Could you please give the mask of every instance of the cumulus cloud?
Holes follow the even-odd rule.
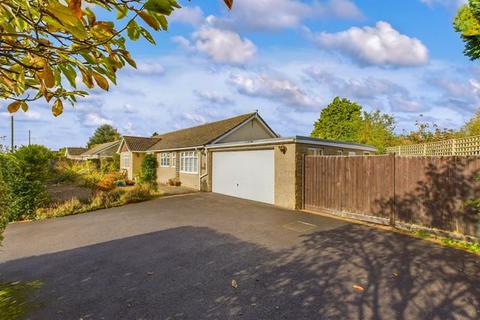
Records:
[[[249,40],[241,37],[238,33],[228,30],[223,30],[208,26],[204,26],[199,30],[193,33],[192,38],[193,45],[197,51],[206,55],[215,62],[236,65],[241,65],[250,62],[255,56],[257,49],[255,45]]]
[[[135,71],[131,71],[134,73],[145,75],[160,75],[164,74],[165,70],[165,68],[160,63],[149,61],[139,61],[141,62],[137,63],[137,67]]]
[[[83,121],[83,125],[87,126],[88,127],[95,127],[100,126],[105,124],[112,125],[113,125],[113,121],[104,117],[98,113],[87,113],[84,117]]]
[[[195,90],[194,92],[196,96],[202,100],[210,103],[223,105],[227,104],[231,104],[235,103],[233,99],[218,92],[214,91],[203,91]]]
[[[204,14],[201,8],[197,6],[193,7],[189,7],[187,6],[174,11],[169,19],[170,22],[175,22],[189,24],[196,26],[194,25],[199,25],[203,22],[204,18]]]
[[[417,112],[429,110],[431,108],[421,101],[425,99],[413,96],[408,89],[401,85],[395,83],[389,80],[371,76],[344,79],[333,74],[325,71],[310,67],[304,70],[306,75],[317,83],[323,86],[328,87],[331,93],[335,96],[341,96],[360,101],[379,109],[379,102],[384,100],[393,112]]]
[[[467,3],[468,0],[419,0],[423,3],[429,6],[430,7],[432,7],[436,5],[440,5],[446,7],[454,9],[458,8],[463,5]]]
[[[259,97],[271,99],[299,110],[307,108],[313,108],[319,106],[319,101],[311,97],[296,85],[289,80],[272,78],[264,74],[258,75],[232,74],[230,78],[230,83],[236,88],[239,93],[253,97]]]
[[[390,106],[391,104],[392,111],[398,112],[415,113],[421,112],[429,110],[429,107],[420,101],[411,99],[412,98],[406,97],[398,96],[394,96],[389,98]]]
[[[328,87],[336,95],[345,95],[352,98],[363,99],[374,99],[380,96],[400,95],[405,96],[409,96],[410,94],[406,88],[386,79],[369,76],[365,78],[355,78],[343,79],[329,72],[310,67],[305,69],[305,73],[309,78],[314,80],[315,82]]]
[[[361,63],[368,65],[407,66],[417,66],[426,64],[428,61],[428,51],[424,44],[418,39],[401,34],[388,23],[380,20],[374,27],[367,26],[362,28],[354,27],[338,33],[329,33],[323,32],[313,36],[314,42],[322,48],[334,50],[344,54]]]
[[[270,31],[296,27],[300,26],[305,19],[314,18],[326,18],[331,17],[345,19],[358,19],[364,17],[359,8],[351,0],[345,0],[313,1],[309,3],[292,0],[242,0],[235,4],[235,10],[232,11],[230,20],[232,25],[237,28],[243,28],[255,30],[266,30]]]

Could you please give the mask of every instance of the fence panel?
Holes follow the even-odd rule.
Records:
[[[305,161],[305,208],[311,210],[326,209],[337,213],[359,215],[366,218],[380,218],[383,223],[387,221],[417,225],[459,233],[480,238],[479,215],[475,208],[466,204],[471,199],[480,198],[479,184],[474,180],[480,170],[480,157],[469,157],[397,156],[390,155],[386,156],[352,157],[319,156],[306,156]]]

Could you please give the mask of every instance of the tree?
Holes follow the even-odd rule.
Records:
[[[395,133],[394,134],[395,122],[393,116],[387,114],[383,114],[378,110],[371,113],[364,112],[360,127],[358,134],[358,138],[357,142],[370,145],[377,147],[379,153],[386,153],[386,148],[393,145],[394,141]]]
[[[480,58],[480,0],[469,0],[467,4],[461,7],[458,11],[453,23],[454,28],[456,32],[460,33],[461,38],[465,44],[464,54],[472,60]]]
[[[111,83],[116,84],[116,72],[127,64],[136,67],[136,63],[127,49],[125,36],[134,41],[142,37],[155,45],[155,40],[149,32],[138,23],[140,19],[155,31],[167,30],[168,26],[167,16],[180,7],[176,0],[7,0],[0,3],[0,97],[13,101],[8,106],[8,111],[12,113],[20,109],[28,111],[28,102],[42,98],[48,103],[52,102],[52,114],[58,117],[63,111],[63,100],[74,104],[77,97],[88,95],[86,91],[77,89],[77,75],[81,76],[81,81],[86,88],[91,89],[96,85],[107,91]],[[225,0],[226,5],[231,8],[233,0]],[[102,21],[98,18],[107,15],[107,19]]]
[[[96,145],[104,143],[116,141],[120,139],[121,137],[120,133],[115,128],[110,125],[106,124],[104,124],[96,129],[94,133],[90,138],[87,144],[87,148],[91,148]]]
[[[473,117],[462,127],[461,132],[464,136],[469,136],[480,135],[480,111],[477,111]]]
[[[441,127],[435,123],[431,123],[423,120],[423,115],[420,115],[420,119],[415,122],[416,130],[411,131],[407,133],[399,134],[395,139],[394,145],[406,145],[428,143],[446,140],[454,138],[461,136],[461,134],[454,130]]]
[[[344,98],[336,97],[328,106],[321,111],[320,117],[314,124],[314,128],[311,134],[313,137],[366,144],[374,146],[378,149],[379,153],[385,153],[387,147],[391,146],[394,140],[395,119],[390,115],[384,114],[377,110],[371,113],[362,110],[362,107],[356,103]]]
[[[344,98],[335,97],[333,101],[325,108],[321,112],[320,117],[314,124],[314,128],[311,134],[311,136],[324,139],[329,139],[349,142],[353,142],[357,141],[360,123],[361,123],[361,113],[362,107],[359,105]]]

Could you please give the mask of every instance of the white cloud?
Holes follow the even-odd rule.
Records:
[[[231,17],[226,19],[230,19],[232,26],[236,28],[243,28],[257,30],[280,30],[286,28],[294,28],[300,26],[305,19],[314,18],[325,18],[358,19],[363,17],[363,15],[356,5],[351,0],[343,0],[315,1],[308,3],[292,0],[242,0],[235,3],[235,8],[231,13]]]
[[[215,91],[203,91],[195,90],[194,93],[202,100],[215,104],[233,104],[234,100],[233,99]]]
[[[93,127],[100,126],[106,124],[113,125],[113,121],[106,118],[97,113],[89,113],[85,115],[83,122],[84,125],[88,127]]]
[[[134,126],[132,122],[127,122],[123,128],[121,132],[122,134],[127,135],[135,135],[136,133]]]
[[[285,79],[278,79],[272,78],[264,74],[256,75],[232,74],[230,78],[230,83],[234,85],[239,93],[249,96],[256,97],[261,97],[271,99],[280,102],[285,105],[300,110],[307,108],[319,107],[319,101],[312,98],[296,85],[290,81]]]
[[[137,62],[137,66],[136,70],[132,71],[133,73],[137,73],[145,75],[160,75],[164,74],[165,70],[165,68],[160,63],[149,61],[142,61],[138,63]]]
[[[193,33],[192,40],[197,51],[205,54],[214,61],[218,63],[223,63],[227,64],[240,65],[250,62],[255,56],[257,49],[255,45],[250,40],[241,38],[240,35],[232,31],[226,30],[222,30],[212,27],[205,26]]]
[[[409,96],[409,92],[406,88],[395,83],[387,79],[384,79],[371,76],[367,76],[366,78],[355,78],[343,79],[329,72],[314,68],[307,68],[304,73],[307,75],[317,83],[328,86],[335,95],[340,95],[352,98],[361,99],[375,99],[381,96],[387,96],[396,95]]]
[[[174,11],[169,19],[170,22],[176,22],[189,24],[194,25],[198,25],[202,23],[204,19],[204,14],[200,7],[196,6],[194,7],[183,7],[180,9]]]
[[[345,31],[334,33],[327,33],[323,32],[314,36],[314,40],[320,47],[333,50],[337,50],[355,60],[368,65],[410,66],[425,65],[428,61],[428,51],[424,44],[418,39],[409,37],[400,33],[388,23],[380,20],[373,28],[368,26],[361,28],[357,27],[353,27]]]
[[[195,49],[192,45],[190,40],[182,36],[173,36],[171,40],[178,45],[183,49],[188,51],[195,50]]]
[[[394,96],[395,97],[390,97],[390,104],[393,111],[399,112],[416,113],[426,111],[430,108],[424,104],[420,101],[407,98],[406,97]]]
[[[127,103],[125,105],[124,103],[123,109],[125,113],[134,113],[136,112],[136,108],[131,105],[132,104]]]
[[[432,7],[436,5],[440,5],[449,8],[454,9],[458,8],[463,5],[467,3],[468,0],[419,0],[423,3],[429,6],[430,7]]]

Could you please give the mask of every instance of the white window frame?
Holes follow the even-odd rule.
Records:
[[[324,149],[322,148],[308,148],[307,154],[309,155],[318,156],[323,156],[324,154]],[[308,152],[313,152],[311,153]]]
[[[343,156],[343,150],[337,150],[337,155],[339,156]]]
[[[198,157],[198,153],[195,151],[188,151],[184,152],[180,152],[180,172],[183,173],[194,174],[198,174],[198,163],[199,165]]]
[[[175,168],[176,166],[176,152],[172,152],[171,167]]]
[[[167,152],[162,152],[160,155],[160,167],[170,167],[170,154]]]
[[[131,155],[127,153],[126,154],[122,154],[122,168],[120,169],[130,169],[131,161]],[[127,162],[128,162],[128,165],[124,164]]]
[[[353,151],[349,151],[348,154],[348,156],[351,156],[349,157],[353,156],[357,156],[357,153]]]

